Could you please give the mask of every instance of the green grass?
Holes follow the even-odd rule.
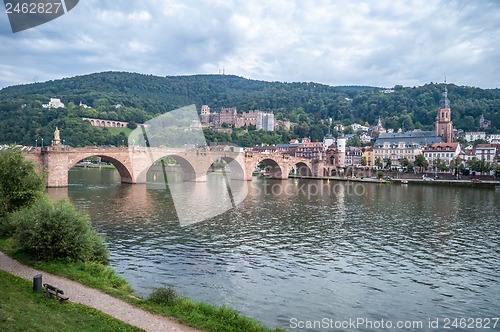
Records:
[[[120,128],[110,127],[106,127],[106,128],[110,134],[116,135],[120,133],[120,132],[124,132],[127,137],[129,136],[129,135],[132,131],[132,129],[128,128]]]
[[[54,261],[49,262],[35,261],[28,255],[17,249],[13,239],[0,239],[0,250],[21,263],[46,272],[65,277],[71,280],[77,281],[90,287],[98,289],[110,295],[123,299],[127,299],[134,298],[131,287],[125,279],[116,274],[114,270],[108,266],[97,263],[89,262],[76,262]]]
[[[206,303],[196,302],[186,298],[179,297],[171,303],[161,304],[148,300],[140,304],[142,308],[148,311],[159,315],[176,317],[179,322],[187,324],[208,331],[241,332],[260,332],[285,331],[282,329],[272,329],[262,326],[258,321],[244,316],[235,310],[225,306],[217,307]]]
[[[12,332],[25,331],[66,331],[70,332],[77,331],[142,331],[142,330],[126,324],[99,311],[79,304],[67,302],[65,303],[59,303],[53,298],[48,298],[42,293],[34,293],[32,290],[32,282],[13,276],[0,270],[0,283],[5,286],[0,293],[0,328],[2,332],[14,331]]]
[[[12,239],[0,239],[0,250],[21,263],[52,274],[62,276],[100,290],[106,293],[152,313],[169,317],[173,317],[181,323],[203,330],[217,332],[277,332],[286,330],[267,328],[254,319],[242,315],[237,311],[224,306],[219,307],[181,297],[175,294],[167,301],[159,301],[143,299],[134,294],[130,285],[111,268],[97,263],[47,262],[40,262],[34,261],[27,255],[19,251]]]

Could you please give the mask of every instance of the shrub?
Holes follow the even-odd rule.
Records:
[[[181,298],[179,296],[176,292],[172,287],[162,287],[154,290],[149,297],[149,300],[153,302],[158,304],[171,305],[177,300]]]
[[[11,214],[6,214],[8,215],[1,217],[0,215],[0,236],[9,238],[8,237],[12,236],[15,232],[16,228]]]
[[[46,261],[58,259],[66,259],[72,261],[95,261],[105,263],[108,257],[108,252],[103,239],[93,228],[87,215],[78,211],[65,199],[54,204],[48,198],[44,197],[25,209],[19,210],[10,216],[15,228],[14,237],[22,249],[31,254],[37,259]]]
[[[8,213],[17,210],[34,202],[43,195],[45,187],[45,178],[43,172],[39,171],[33,162],[26,160],[19,148],[12,147],[4,150],[0,151],[0,218],[4,216]]]

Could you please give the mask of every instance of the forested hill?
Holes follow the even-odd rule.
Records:
[[[391,91],[380,88],[357,86],[334,87],[315,83],[288,83],[257,81],[229,75],[202,75],[163,77],[121,72],[105,72],[58,80],[10,87],[0,90],[0,143],[10,143],[33,144],[35,137],[50,137],[56,125],[62,128],[61,134],[71,129],[73,145],[113,143],[122,140],[124,136],[111,138],[109,134],[80,121],[80,117],[92,117],[141,123],[161,113],[194,103],[198,108],[207,103],[214,111],[224,107],[235,107],[240,111],[259,109],[273,111],[278,119],[285,119],[299,124],[292,136],[312,135],[316,139],[329,129],[321,121],[331,118],[336,122],[347,124],[355,122],[374,124],[380,115],[386,128],[403,128],[408,130],[416,128],[432,129],[444,85],[431,83],[420,87],[409,87],[395,86]],[[479,119],[482,113],[485,118],[492,121],[492,132],[500,130],[500,94],[498,89],[490,90],[448,84],[454,126],[464,130],[479,130]],[[50,98],[60,98],[67,107],[63,109],[44,109],[41,104],[48,103]],[[80,103],[88,105],[92,109],[79,107]]]
[[[343,87],[339,88],[313,83],[288,83],[257,81],[230,75],[203,75],[162,77],[132,73],[118,72],[105,72],[58,80],[10,87],[0,90],[0,102],[9,99],[18,99],[22,100],[27,97],[45,102],[50,97],[60,98],[64,103],[73,102],[77,104],[81,102],[95,108],[116,104],[120,104],[141,109],[152,115],[194,103],[198,106],[205,104],[216,110],[222,107],[236,107],[240,110],[248,110],[259,109],[291,111],[300,107],[304,108],[308,113],[314,113],[323,108],[334,107],[336,98],[342,101],[344,97],[355,94],[371,87]]]

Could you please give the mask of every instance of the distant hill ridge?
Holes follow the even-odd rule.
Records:
[[[72,119],[74,128],[81,127],[80,116],[126,121],[143,122],[156,115],[194,103],[199,108],[205,104],[218,111],[222,107],[235,107],[240,111],[259,109],[266,111],[273,111],[277,119],[285,119],[302,125],[294,134],[319,136],[321,132],[326,131],[330,117],[334,123],[349,124],[353,122],[375,124],[380,116],[386,128],[423,129],[432,131],[444,85],[431,83],[417,87],[405,87],[398,85],[389,89],[365,86],[332,86],[311,82],[282,83],[256,80],[230,75],[157,76],[123,72],[103,72],[56,80],[8,87],[0,90],[0,142],[28,142],[44,131],[46,126],[53,126],[64,118],[66,122]],[[482,115],[491,122],[490,132],[497,132],[500,128],[500,89],[484,89],[447,84],[452,108],[452,119],[455,127],[468,131],[479,130],[479,119]],[[48,102],[50,98],[60,98],[68,107],[63,111],[43,110],[40,105]],[[76,107],[80,102],[93,108],[85,110]],[[112,105],[123,105],[119,109]]]
[[[91,104],[97,96],[103,95],[117,102],[133,102],[131,106],[144,106],[145,102],[139,103],[130,99],[130,95],[136,97],[147,100],[146,104],[169,105],[180,107],[193,102],[198,105],[203,104],[208,104],[212,107],[235,106],[241,108],[246,105],[230,105],[232,98],[244,93],[258,99],[264,97],[269,97],[286,94],[291,95],[304,92],[313,93],[318,92],[332,94],[344,91],[351,91],[356,92],[375,88],[363,86],[347,86],[335,87],[312,82],[293,83],[271,82],[249,79],[232,75],[205,75],[171,76],[162,77],[137,73],[119,72],[102,72],[44,82],[13,86],[0,90],[0,101],[4,95],[11,98],[21,97],[27,95],[44,95],[61,98],[63,102],[69,102],[73,98],[86,100],[86,104]]]

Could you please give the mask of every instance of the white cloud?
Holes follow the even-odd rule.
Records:
[[[135,2],[131,7],[122,2],[107,0],[83,0],[69,14],[36,28],[13,34],[6,24],[0,24],[0,86],[30,82],[36,77],[39,81],[112,69],[162,75],[216,73],[224,66],[227,73],[258,79],[277,81],[314,81],[327,84],[357,84],[383,86],[404,85],[419,85],[442,80],[446,74],[453,83],[486,87],[498,87],[500,31],[500,3],[493,1],[472,2],[468,1],[321,1],[257,0],[244,2],[214,0],[194,1],[154,0]]]

